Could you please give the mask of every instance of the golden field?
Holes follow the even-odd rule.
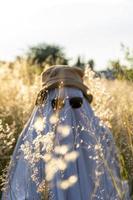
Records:
[[[25,60],[17,60],[13,63],[1,63],[0,66],[0,169],[1,181],[4,177],[4,172],[7,166],[18,136],[23,128],[30,115],[35,103],[36,96],[41,86],[40,81],[40,69],[37,69],[37,66],[32,66],[28,64]],[[84,80],[94,97],[92,107],[98,117],[100,117],[101,121],[107,125],[111,130],[114,136],[114,138],[120,152],[122,165],[122,173],[124,179],[129,179],[130,182],[132,182],[133,172],[133,111],[133,105],[132,101],[133,97],[133,83],[125,81],[116,80],[112,81],[107,80],[98,78],[94,78],[94,72],[86,68]]]

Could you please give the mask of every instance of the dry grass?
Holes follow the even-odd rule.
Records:
[[[1,66],[0,67],[0,86],[1,84],[0,91],[0,174],[1,176],[3,170],[5,170],[5,167],[8,163],[10,159],[10,155],[11,155],[16,142],[17,138],[21,131],[25,123],[28,119],[33,108],[35,102],[35,98],[39,87],[40,87],[40,82],[37,75],[35,76],[32,72],[31,74],[30,68],[27,68],[27,65],[25,61],[21,61],[21,63],[19,62],[14,63],[16,64],[9,64],[7,63]]]
[[[24,125],[28,119],[32,110],[34,106],[36,96],[38,91],[40,87],[40,78],[35,71],[34,67],[30,66],[23,60],[17,61],[13,64],[5,64],[0,67],[0,128],[0,176],[1,174],[7,164],[15,144],[16,140]],[[125,161],[125,167],[124,176],[133,177],[133,168],[132,170],[133,162],[133,106],[132,102],[133,96],[133,85],[130,83],[122,81],[111,81],[96,79],[94,79],[94,74],[90,71],[86,71],[85,77],[85,81],[88,86],[89,84],[90,92],[94,95],[93,108],[95,112],[101,119],[101,121],[111,128],[115,138],[116,142]]]
[[[133,167],[132,169],[133,163],[133,105],[132,101],[133,97],[133,83],[131,83],[124,81],[119,81],[115,80],[117,81],[111,81],[105,82],[105,85],[110,94],[113,96],[112,105],[111,103],[110,108],[113,114],[112,120],[111,121],[112,129],[116,142],[125,161],[126,168],[128,172],[128,175],[129,179],[132,179],[133,175]]]

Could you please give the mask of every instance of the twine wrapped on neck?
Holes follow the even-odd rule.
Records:
[[[37,97],[36,101],[36,105],[43,104],[47,96],[47,92],[52,89],[57,88],[59,88],[62,84],[64,88],[65,87],[74,87],[79,89],[82,91],[84,95],[87,99],[89,103],[91,103],[93,98],[91,94],[89,94],[89,88],[83,84],[83,81],[84,71],[77,67],[70,67],[66,65],[55,65],[44,71],[41,76],[42,78],[42,88],[38,94]]]

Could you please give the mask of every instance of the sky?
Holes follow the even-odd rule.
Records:
[[[0,60],[13,60],[18,55],[23,55],[30,46],[45,42],[49,44],[56,44],[64,47],[64,51],[70,60],[70,64],[74,62],[79,55],[86,61],[90,59],[94,59],[96,64],[96,68],[99,69],[105,68],[109,60],[114,59],[122,58],[123,53],[121,50],[121,43],[122,43],[131,48],[133,47],[133,0],[0,0]]]

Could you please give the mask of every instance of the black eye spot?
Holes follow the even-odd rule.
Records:
[[[81,97],[74,97],[70,99],[69,102],[72,108],[77,109],[75,108],[80,108],[82,105],[83,101]]]
[[[54,110],[56,109],[57,105],[57,99],[53,99],[51,102],[51,105]]]

